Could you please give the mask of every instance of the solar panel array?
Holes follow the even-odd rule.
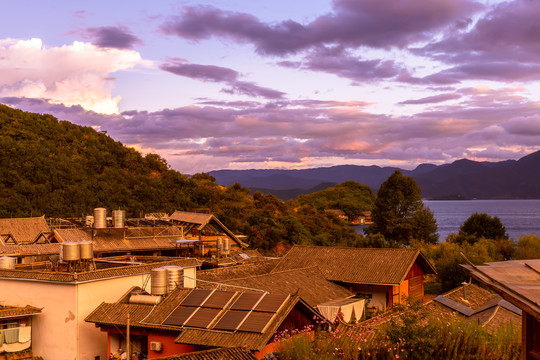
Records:
[[[231,291],[226,291],[203,289],[193,289],[180,304],[167,318],[162,324],[167,325],[211,329],[226,331],[242,331],[260,333],[264,330],[287,299],[289,295],[281,294],[253,293],[239,293]]]

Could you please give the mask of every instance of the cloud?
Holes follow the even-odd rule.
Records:
[[[376,59],[372,60],[365,60],[360,57],[353,54],[342,46],[328,47],[324,46],[315,48],[308,53],[301,61],[284,61],[277,63],[282,66],[299,69],[304,69],[319,72],[324,72],[333,74],[343,78],[351,79],[356,83],[362,83],[366,81],[371,81],[394,78],[403,71],[391,60]]]
[[[101,48],[128,49],[132,49],[137,45],[143,45],[142,41],[131,33],[128,28],[121,26],[106,26],[102,27],[86,28],[82,33],[85,38],[94,39],[91,43]]]
[[[458,82],[469,79],[482,79],[498,81],[531,81],[540,79],[540,67],[537,60],[540,55],[540,48],[537,35],[540,31],[540,23],[537,18],[540,11],[540,1],[514,0],[496,5],[488,12],[479,18],[475,25],[466,30],[449,32],[441,40],[433,42],[421,48],[414,50],[416,54],[429,57],[452,66],[425,79],[436,83],[445,83]]]
[[[267,24],[249,14],[227,11],[207,6],[185,7],[180,15],[169,19],[161,28],[164,33],[171,34],[194,41],[217,37],[227,38],[237,42],[248,42],[254,45],[258,54],[282,56],[299,52],[314,47],[338,43],[346,47],[361,47],[386,48],[394,46],[403,48],[412,43],[427,40],[430,33],[464,22],[482,6],[472,0],[445,0],[435,1],[411,0],[407,1],[349,0],[335,0],[333,4],[333,12],[319,17],[307,24],[301,24],[291,19],[274,24]]]
[[[41,99],[3,98],[0,101],[16,107],[41,113],[49,113],[66,120],[105,131],[116,140],[139,149],[158,153],[166,158],[175,169],[189,173],[212,170],[231,166],[265,168],[273,166],[325,166],[339,164],[367,164],[413,166],[423,162],[446,163],[465,157],[495,161],[519,157],[539,149],[537,138],[540,130],[537,104],[522,97],[519,89],[462,88],[454,91],[461,96],[458,104],[425,98],[421,101],[437,102],[438,106],[406,116],[391,116],[369,112],[370,104],[359,101],[348,102],[342,101],[303,100],[251,101],[244,102],[206,101],[199,104],[155,111],[130,110],[118,115],[105,115],[87,111],[80,106],[67,106],[51,103]],[[498,158],[496,148],[500,149]]]
[[[442,94],[430,96],[418,99],[411,100],[407,100],[399,103],[397,103],[401,105],[420,104],[430,104],[444,102],[450,100],[455,100],[461,98],[461,95],[456,93],[448,93],[446,94]]]
[[[221,89],[224,93],[246,95],[252,97],[261,97],[269,99],[281,99],[285,94],[279,91],[259,86],[253,83],[239,80],[239,73],[231,69],[223,67],[212,65],[189,64],[186,60],[175,58],[159,66],[163,70],[178,75],[201,81],[208,82],[225,83],[228,87]]]
[[[110,77],[111,73],[147,64],[137,52],[129,50],[109,49],[101,49],[92,44],[76,41],[72,44],[59,47],[48,47],[43,45],[41,40],[36,38],[28,40],[5,39],[0,41],[0,96],[26,97],[47,99],[55,103],[62,103],[68,106],[73,105],[80,105],[85,109],[103,113],[117,113],[120,96],[113,97],[111,93],[114,82]]]

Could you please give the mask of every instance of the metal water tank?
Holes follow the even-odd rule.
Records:
[[[118,228],[120,228],[124,227],[125,219],[125,210],[113,210],[112,217],[113,227]]]
[[[226,255],[229,255],[230,249],[230,240],[229,238],[225,238],[224,241],[224,251]]]
[[[131,295],[129,299],[129,303],[132,304],[139,304],[156,305],[160,303],[162,299],[162,297],[160,296],[148,295]]]
[[[80,260],[80,247],[79,243],[75,242],[63,242],[62,245],[62,259],[65,261],[75,261]]]
[[[179,287],[183,287],[184,285],[184,271],[183,267],[174,265],[171,265],[167,266],[161,267],[166,269],[168,273],[168,292],[170,292],[174,290],[177,286]]]
[[[90,241],[87,240],[79,242],[80,250],[80,259],[83,260],[89,260],[93,259],[93,243]]]
[[[0,269],[15,269],[16,262],[16,258],[12,257],[2,256],[4,257],[0,257]]]
[[[151,295],[166,295],[168,288],[168,273],[167,269],[161,268],[155,268],[151,270]]]
[[[94,228],[106,228],[107,226],[107,209],[105,208],[95,208],[94,211]]]
[[[217,238],[217,249],[216,249],[218,256],[224,255],[223,254],[223,245],[222,238]]]

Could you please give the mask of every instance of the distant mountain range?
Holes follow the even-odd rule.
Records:
[[[540,199],[540,150],[520,159],[497,162],[480,162],[463,159],[444,165],[422,164],[413,170],[400,169],[403,174],[415,178],[422,190],[422,197],[430,199]],[[283,200],[291,199],[303,194],[319,191],[345,181],[351,180],[368,185],[375,191],[398,168],[390,167],[344,165],[330,167],[299,170],[223,170],[211,171],[209,174],[216,178],[218,184],[227,186],[234,183],[238,183],[255,191],[270,193]]]

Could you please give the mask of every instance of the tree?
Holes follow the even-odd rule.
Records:
[[[536,259],[540,258],[540,237],[533,235],[527,235],[519,238],[517,244],[517,248],[515,252],[514,259]]]
[[[396,170],[386,181],[382,183],[379,189],[372,214],[372,219],[374,223],[365,230],[369,234],[373,234],[380,233],[389,241],[397,245],[408,245],[411,239],[415,239],[431,243],[436,243],[438,239],[436,222],[432,212],[427,208],[425,208],[421,198],[421,190],[418,186],[415,180],[410,177],[403,176],[400,170]]]
[[[460,228],[458,235],[455,239],[456,242],[461,243],[467,242],[473,244],[482,238],[494,240],[509,239],[506,230],[501,221],[497,216],[492,217],[485,213],[474,213],[468,218]]]

